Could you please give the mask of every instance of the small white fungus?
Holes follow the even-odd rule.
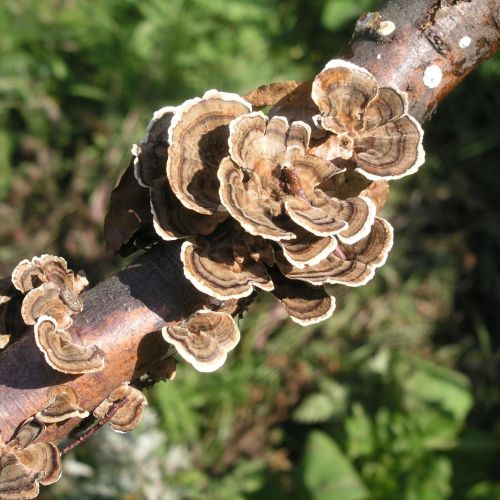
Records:
[[[466,48],[470,45],[471,41],[471,39],[469,36],[465,36],[461,38],[459,42],[459,47],[462,48]]]
[[[376,59],[379,60],[381,59],[381,54],[379,54],[381,53],[377,54]]]
[[[429,88],[433,88],[437,87],[440,83],[442,79],[442,70],[436,65],[431,65],[426,68],[424,72],[423,81],[425,86]]]

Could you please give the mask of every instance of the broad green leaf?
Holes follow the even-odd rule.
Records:
[[[293,414],[293,419],[300,423],[307,424],[327,422],[334,414],[335,410],[334,404],[330,397],[321,393],[316,393],[308,396],[304,400],[295,410]]]
[[[333,439],[325,433],[320,431],[312,431],[309,435],[306,443],[303,461],[303,481],[312,500],[340,499],[345,500],[360,500],[368,498],[368,492],[353,466]]]

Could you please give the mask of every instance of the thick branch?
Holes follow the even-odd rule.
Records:
[[[103,372],[76,377],[59,374],[46,365],[34,342],[33,335],[26,335],[0,355],[0,426],[4,439],[9,438],[19,424],[47,405],[51,388],[63,384],[71,385],[79,396],[82,407],[91,410],[122,382],[136,379],[166,354],[167,345],[156,331],[170,321],[178,321],[199,307],[205,299],[184,279],[179,260],[179,244],[174,243],[154,248],[139,259],[137,263],[84,294],[85,311],[76,318],[71,334],[82,342],[98,344],[106,354],[106,366]],[[387,3],[380,12],[384,18],[393,21],[396,26],[395,34],[377,39],[364,35],[355,36],[342,56],[373,71],[381,82],[394,84],[407,91],[412,113],[422,122],[428,119],[437,105],[466,75],[498,49],[500,41],[500,5],[498,0],[478,0],[474,2],[445,0],[397,0]],[[423,79],[425,69],[432,64],[439,65],[443,74],[442,80],[434,89],[426,86]],[[63,439],[78,422],[70,421],[62,426],[51,426],[44,440]],[[459,41],[467,36],[472,40],[468,48],[460,48]]]

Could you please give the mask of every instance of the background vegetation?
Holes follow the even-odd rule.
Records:
[[[107,431],[66,459],[64,479],[44,493],[45,498],[210,499],[454,499],[481,500],[500,498],[500,390],[500,235],[498,195],[500,188],[500,93],[500,59],[489,61],[448,98],[426,129],[427,164],[417,176],[394,183],[385,214],[396,226],[396,245],[387,264],[367,287],[339,293],[338,310],[330,321],[312,328],[294,327],[268,297],[262,297],[240,321],[244,340],[225,366],[213,375],[199,374],[181,362],[176,381],[159,385],[149,392],[150,405],[140,431],[123,437]],[[163,105],[178,103],[211,87],[242,93],[269,81],[312,77],[349,39],[356,15],[375,6],[373,0],[109,0],[103,3],[92,0],[0,1],[0,273],[6,274],[19,259],[49,251],[66,257],[73,268],[84,268],[94,284],[119,267],[120,261],[105,254],[101,230],[110,192],[122,168],[128,163],[130,145],[141,138],[152,112]]]

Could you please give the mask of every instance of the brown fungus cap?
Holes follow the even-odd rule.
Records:
[[[63,386],[53,390],[49,405],[44,409],[36,414],[37,420],[47,424],[61,422],[76,417],[82,419],[87,417],[90,414],[79,406],[78,398],[74,390],[69,387]]]
[[[51,282],[47,282],[30,291],[24,297],[21,309],[21,314],[24,321],[27,325],[34,325],[39,317],[45,315],[50,316],[55,319],[59,328],[64,330],[69,328],[72,324],[71,316],[73,312],[60,297],[60,291],[57,285]]]
[[[61,475],[61,460],[60,453],[56,445],[46,442],[37,442],[38,437],[44,432],[45,428],[44,424],[29,418],[21,427],[10,442],[6,444],[0,443],[0,498],[13,499],[22,499],[35,498],[39,491],[39,484],[48,485],[57,481]]]
[[[217,370],[225,363],[228,352],[235,348],[240,339],[240,332],[233,318],[228,313],[200,310],[190,316],[178,325],[163,327],[162,333],[166,341],[174,345],[180,355],[196,369],[201,372],[211,372]]]
[[[220,210],[220,203],[218,193],[217,169],[222,158],[227,155],[227,140],[229,133],[228,125],[235,117],[248,113],[251,109],[251,105],[238,95],[209,89],[202,98],[190,99],[177,108],[170,127],[168,140],[169,144],[167,167],[167,178],[174,193],[185,207],[203,214],[213,214]]]
[[[220,222],[227,218],[227,214],[219,212],[213,215],[205,215],[186,208],[173,193],[167,181],[163,178],[154,180],[150,189],[151,211],[153,215],[153,223],[156,233],[164,240],[169,241],[187,237],[193,235],[207,235],[213,232]]]
[[[266,264],[274,265],[274,250],[264,241],[246,234],[234,224],[229,223],[210,238],[197,238],[194,242],[190,241],[184,242],[181,248],[181,259],[183,263],[184,274],[197,289],[210,296],[220,300],[237,299],[251,295],[256,288],[269,291],[273,289],[273,285],[266,268]]]
[[[42,436],[46,429],[45,423],[38,421],[36,418],[32,417],[25,421],[17,431],[14,436],[9,442],[10,447],[20,448],[24,448],[33,443],[37,441],[40,436]]]
[[[7,500],[32,499],[37,497],[39,493],[39,481],[44,477],[44,472],[31,470],[23,465],[12,451],[0,451],[0,498]]]
[[[60,452],[55,444],[44,442],[38,442],[28,446],[21,450],[15,452],[16,456],[20,463],[33,472],[42,472],[43,476],[39,480],[40,484],[47,485],[55,483],[61,476],[62,469]]]
[[[293,240],[279,242],[285,258],[295,267],[302,268],[308,265],[313,265],[325,259],[338,245],[338,240],[334,237],[319,237],[305,231],[297,232],[297,239]]]
[[[71,335],[67,331],[57,329],[57,322],[49,316],[41,316],[37,321],[34,328],[36,344],[43,354],[47,363],[56,370],[63,373],[76,374],[91,373],[100,371],[105,367],[104,354],[100,348],[95,345],[85,346],[79,345],[73,342]]]
[[[282,278],[274,278],[275,288],[272,293],[278,298],[285,308],[290,317],[294,322],[304,326],[315,324],[330,318],[334,311],[336,306],[335,298],[328,293],[323,287],[315,287],[306,283],[300,283],[296,281],[289,280]]]
[[[342,244],[324,260],[313,266],[306,266],[301,269],[293,267],[283,258],[277,260],[278,267],[287,278],[306,282],[317,286],[327,284],[341,284],[353,287],[364,285],[373,278],[376,268],[381,267],[385,262],[393,243],[393,230],[391,225],[384,219],[377,217],[369,235],[355,244],[351,245]]]
[[[44,283],[50,282],[57,286],[62,300],[75,312],[81,311],[83,304],[78,296],[88,284],[88,282],[84,275],[79,274],[75,275],[72,271],[68,269],[67,263],[64,258],[50,255],[43,255],[30,260],[23,260],[17,265],[12,274],[12,282],[17,289],[23,293],[26,293],[33,289],[38,287]]]
[[[103,418],[112,408],[114,404],[125,399],[125,402],[114,414],[109,421],[110,427],[117,432],[124,433],[135,429],[140,422],[145,405],[147,405],[147,401],[145,397],[138,389],[131,387],[128,383],[124,383],[116,389],[99,405],[94,409],[93,414],[96,418]]]
[[[318,126],[334,134],[329,140],[330,158],[339,157],[353,160],[362,174],[371,180],[384,179],[396,179],[416,172],[426,159],[422,143],[423,131],[419,123],[408,114],[408,106],[406,95],[395,87],[379,87],[376,78],[365,69],[352,63],[337,59],[329,62],[322,72],[318,74],[313,83],[312,96],[321,113],[314,118]]]
[[[159,178],[165,178],[165,171],[167,159],[168,141],[168,131],[176,108],[172,106],[166,106],[156,111],[147,128],[146,136],[139,144],[132,147],[132,153],[134,157],[134,175],[140,186],[150,188],[155,180]]]
[[[372,201],[363,197],[355,197],[343,200],[328,196],[320,189],[320,183],[344,171],[332,163],[307,153],[311,128],[303,122],[293,122],[290,126],[284,117],[274,117],[269,120],[259,111],[236,118],[230,125],[230,155],[221,162],[218,175],[221,186],[219,190],[221,201],[233,218],[237,220],[246,231],[253,235],[280,242],[294,240],[305,231],[319,237],[330,237],[336,235],[349,241],[355,241],[366,235],[374,219],[375,207]]]

